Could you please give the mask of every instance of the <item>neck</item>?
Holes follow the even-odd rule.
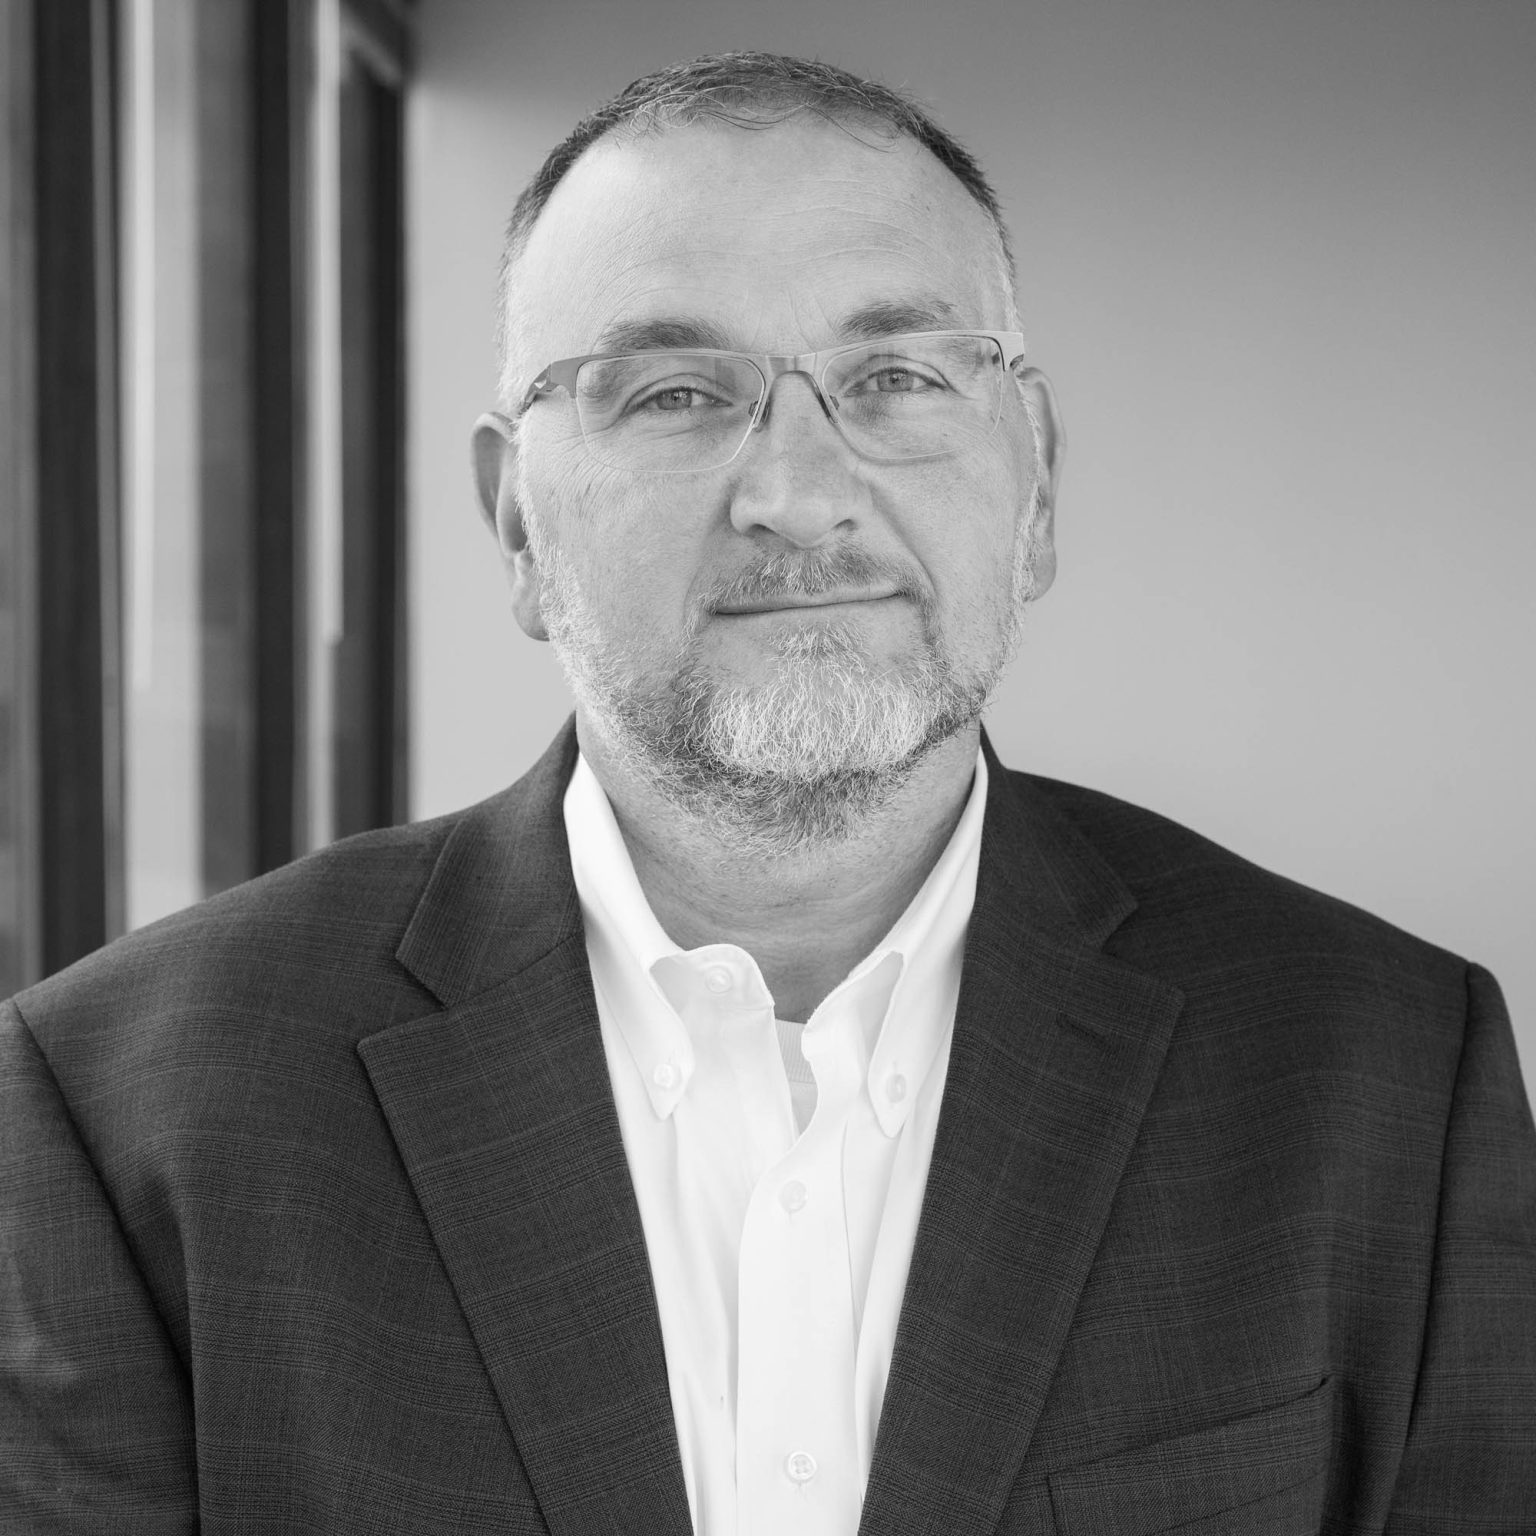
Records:
[[[802,1021],[893,926],[942,854],[964,809],[974,773],[980,726],[972,726],[927,752],[895,787],[844,821],[836,836],[806,838],[770,851],[734,834],[726,821],[673,801],[604,742],[579,713],[578,734],[582,750],[611,803],[641,887],[663,931],[685,950],[712,943],[734,943],[752,955],[772,992],[778,1017]]]

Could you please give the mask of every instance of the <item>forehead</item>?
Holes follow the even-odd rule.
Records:
[[[605,338],[650,321],[696,321],[717,333],[719,345],[755,350],[806,351],[848,339],[847,317],[881,304],[932,313],[935,326],[1000,328],[1006,313],[997,237],[987,216],[957,179],[923,145],[880,126],[839,125],[803,113],[768,128],[699,123],[633,138],[602,140],[587,151],[558,186],[534,228],[516,273],[518,331],[528,365],[605,348]]]

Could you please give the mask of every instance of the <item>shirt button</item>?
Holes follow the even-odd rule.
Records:
[[[893,1073],[886,1081],[886,1093],[889,1100],[893,1103],[898,1103],[905,1099],[907,1092],[907,1081],[901,1073]]]
[[[734,983],[734,976],[727,966],[716,964],[706,968],[704,974],[707,988],[713,993],[722,994],[730,990]]]
[[[818,1465],[814,1457],[807,1452],[799,1451],[790,1454],[786,1459],[785,1468],[790,1479],[799,1484],[809,1483],[817,1473]]]
[[[658,1087],[669,1090],[677,1086],[680,1076],[678,1068],[672,1062],[667,1062],[657,1065],[654,1069],[652,1075],[653,1081]]]
[[[783,1208],[790,1214],[794,1214],[804,1207],[807,1201],[807,1191],[805,1185],[797,1180],[791,1180],[782,1186],[780,1193],[780,1201]],[[812,1470],[814,1473],[814,1462],[812,1462]]]

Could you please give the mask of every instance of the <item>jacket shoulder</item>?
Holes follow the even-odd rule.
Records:
[[[409,947],[429,908],[437,947],[457,967],[470,949],[461,930],[469,926],[495,955],[544,937],[552,847],[564,847],[559,800],[576,750],[574,728],[570,722],[540,760],[515,783],[477,804],[435,819],[355,835],[126,936],[16,997],[12,1017],[25,1022],[61,1082],[72,1078],[78,1091],[129,1077],[186,1085],[193,1061],[240,1061],[243,1070],[263,1062],[281,1073],[356,1069],[355,1046],[365,1035],[439,1011],[447,999]]]
[[[128,1029],[141,1036],[178,1019],[257,1017],[276,1022],[297,1010],[329,1030],[361,1034],[384,1023],[403,1006],[426,1012],[431,999],[414,987],[393,956],[448,837],[471,811],[459,811],[435,819],[351,836],[136,930],[17,995],[15,1004],[45,1047],[66,1045],[69,1037]]]
[[[1112,946],[1128,959],[1157,954],[1165,966],[1187,973],[1209,968],[1305,966],[1350,970],[1376,981],[1454,991],[1459,1000],[1465,994],[1467,961],[1355,905],[1267,869],[1170,818],[1097,790],[1034,775],[1010,774],[1031,793],[1042,796],[1126,883],[1137,907]]]
[[[1384,1102],[1429,1105],[1431,1140],[1454,1085],[1471,1019],[1479,1008],[1509,1029],[1496,984],[1479,967],[1347,902],[1271,872],[1175,821],[1098,791],[1025,775],[1028,792],[1042,795],[1128,886],[1136,907],[1105,944],[1105,954],[1177,987],[1184,1000],[1164,1076],[1163,1093],[1180,1102],[1203,1103],[1218,1082],[1266,1103],[1281,1080],[1300,1075],[1316,1094],[1378,1094]]]

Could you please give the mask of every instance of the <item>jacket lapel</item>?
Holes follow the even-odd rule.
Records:
[[[358,1047],[503,1409],[526,1472],[554,1536],[691,1531],[647,1254],[612,1098],[561,817],[561,798],[576,752],[569,725],[542,761],[511,790],[469,813],[449,836],[399,952],[400,961],[444,1003],[444,1011],[373,1034]]]
[[[1176,990],[1102,954],[1103,942],[1134,908],[1134,898],[1080,835],[1039,791],[1003,771],[987,747],[991,776],[975,907],[969,931],[949,1071],[860,1527],[861,1536],[993,1533],[1033,1431],[1183,998]]]

